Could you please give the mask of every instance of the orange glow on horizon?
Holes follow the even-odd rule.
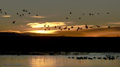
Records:
[[[31,33],[35,33],[48,34],[53,34],[57,31],[55,30],[51,30],[47,31],[43,30],[36,30],[32,31],[27,31]]]

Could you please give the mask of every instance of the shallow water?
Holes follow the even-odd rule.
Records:
[[[109,55],[116,56],[120,56],[120,53],[89,53],[91,54],[72,55],[51,55],[53,56],[49,55],[19,55],[21,56],[13,55],[0,55],[0,67],[120,67],[120,57],[118,57],[117,59],[111,60],[97,59],[89,60],[90,59],[83,60],[79,60],[75,58],[78,57],[85,57],[83,56],[92,57],[105,57],[106,54]],[[69,57],[76,57],[74,58],[67,58]]]

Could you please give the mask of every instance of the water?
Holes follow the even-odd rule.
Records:
[[[53,56],[49,55],[19,55],[21,56],[13,55],[0,55],[0,67],[120,67],[120,57],[119,57],[116,59],[112,60],[96,59],[91,60],[89,59],[83,60],[79,60],[75,58],[78,57],[85,57],[83,56],[92,57],[90,58],[95,57],[105,57],[106,54],[109,55],[116,56],[120,56],[120,53],[89,53],[91,54],[72,55],[51,55]],[[74,58],[67,58],[69,57],[76,57]]]

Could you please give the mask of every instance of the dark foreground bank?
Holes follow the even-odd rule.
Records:
[[[24,36],[20,35],[20,36],[4,35],[0,35],[0,54],[13,54],[17,53],[24,54],[29,54],[31,52],[120,52],[119,43],[120,38],[112,38],[96,37],[58,37],[42,36],[26,36],[26,35]]]

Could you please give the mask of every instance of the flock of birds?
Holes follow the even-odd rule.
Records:
[[[17,16],[21,17],[25,16],[26,13],[29,15],[32,13],[25,9],[22,10],[23,13],[22,14],[20,13],[16,13]],[[68,30],[68,31],[74,28],[72,25],[71,28],[67,28],[69,27],[67,26],[63,28],[59,26],[56,26],[53,28],[57,29],[57,28],[61,30]],[[46,30],[50,30],[50,25],[44,25],[45,30],[44,28],[45,32]],[[89,27],[86,23],[85,27],[86,29],[91,28],[93,28],[93,26],[91,26]],[[0,13],[2,13],[6,15],[7,15],[7,12],[3,12],[2,8],[1,10],[0,8]],[[93,13],[89,13],[88,15],[91,16],[96,15]],[[78,31],[83,29],[79,27],[75,30]],[[97,29],[98,28],[102,27],[100,25],[96,25]],[[15,24],[17,22],[15,20],[11,23]],[[68,18],[70,17],[66,17],[66,20],[70,19]],[[70,16],[72,13],[73,12],[69,12]],[[82,15],[86,15],[85,13],[82,13]],[[98,15],[100,15],[100,13],[95,13]],[[110,14],[108,11],[106,14]],[[35,16],[39,16],[37,13]],[[78,19],[82,19],[80,16]],[[107,27],[110,28],[110,26]],[[46,26],[47,26],[47,27],[46,28]]]
[[[22,13],[16,13],[17,16],[21,17],[25,16],[25,14],[31,15],[31,12],[27,11],[29,10],[24,9],[21,11],[25,13],[20,14]],[[0,9],[0,13],[7,15],[8,13],[3,11],[3,9]],[[17,22],[15,20],[11,23],[15,24]],[[37,13],[36,16],[39,16]]]
[[[110,60],[114,60],[118,58],[119,58],[119,56],[115,56],[107,55],[104,57],[86,57],[88,56],[82,57],[69,57],[67,58],[71,59],[84,60],[88,60],[86,59],[91,60],[97,59]]]
[[[69,26],[67,26],[63,28],[59,26],[57,27],[58,26],[53,27],[56,29],[57,28],[61,30],[66,30],[67,28],[68,31],[74,28],[74,26],[72,26],[69,28],[67,27]],[[44,28],[45,32],[46,30],[50,30],[50,26],[49,24],[47,28],[45,24],[44,26],[45,30]],[[85,28],[85,29],[92,28],[94,27],[92,26],[89,27],[86,23]],[[96,15],[94,13],[90,13],[87,15],[91,16]],[[83,29],[79,27],[75,30],[78,31]],[[101,28],[101,26],[100,25],[96,25],[97,28]],[[69,18],[70,17],[66,17],[67,21]],[[72,12],[69,12],[69,14],[72,14]],[[108,11],[106,14],[110,14]],[[97,15],[100,15],[100,13],[97,13]],[[78,19],[82,19],[80,16]],[[84,15],[85,15],[85,13],[81,14]],[[111,28],[109,25],[108,28]]]

